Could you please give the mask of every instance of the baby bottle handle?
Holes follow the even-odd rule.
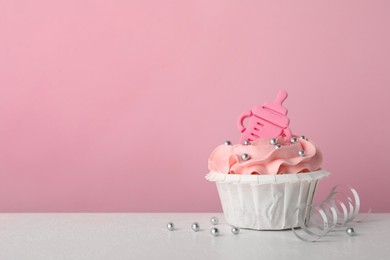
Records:
[[[244,123],[243,125],[245,119],[251,117],[252,115],[252,111],[248,111],[243,113],[239,116],[237,123],[237,126],[241,133],[245,131],[246,129],[244,125]]]

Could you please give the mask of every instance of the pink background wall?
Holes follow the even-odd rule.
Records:
[[[161,1],[88,1],[84,0],[50,1],[0,0],[0,212],[72,211],[219,211],[220,207],[215,185],[205,181],[208,157],[213,148],[227,139],[237,142],[239,137],[235,122],[240,113],[273,97],[283,87],[291,94],[285,104],[290,109],[291,127],[294,133],[307,135],[321,147],[325,156],[324,167],[333,174],[321,183],[318,196],[322,198],[334,184],[347,183],[357,188],[362,197],[365,211],[370,206],[375,212],[390,211],[389,137],[390,57],[390,2],[377,0],[355,1],[229,1],[225,0]]]

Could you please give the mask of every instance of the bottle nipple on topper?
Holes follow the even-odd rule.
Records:
[[[251,111],[245,112],[238,118],[237,124],[238,128],[242,134],[239,143],[243,144],[242,143],[246,140],[253,141],[260,138],[276,138],[280,136],[284,136],[285,140],[289,140],[292,136],[291,130],[288,128],[290,119],[286,116],[288,111],[282,104],[288,95],[285,90],[281,90],[274,101],[269,101],[260,106],[253,108]],[[249,119],[245,127],[244,125],[244,120],[248,118]]]

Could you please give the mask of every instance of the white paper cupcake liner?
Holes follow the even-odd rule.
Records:
[[[223,210],[227,223],[236,227],[261,230],[277,230],[288,229],[294,227],[298,227],[298,213],[297,208],[302,205],[308,205],[312,203],[318,180],[328,176],[330,174],[323,170],[314,172],[293,174],[271,175],[245,175],[210,172],[205,179],[216,183]]]

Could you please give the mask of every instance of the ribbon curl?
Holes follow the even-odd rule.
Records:
[[[298,214],[298,221],[300,230],[293,227],[292,230],[296,237],[305,242],[313,242],[317,241],[333,231],[340,231],[340,228],[344,227],[349,223],[353,221],[356,222],[360,222],[363,220],[355,220],[355,219],[359,212],[361,202],[357,190],[351,187],[346,185],[338,185],[333,187],[325,200],[318,204],[304,205],[299,206],[294,212],[294,214]],[[370,214],[371,210],[370,208],[367,216]]]

